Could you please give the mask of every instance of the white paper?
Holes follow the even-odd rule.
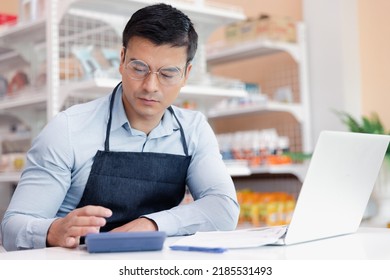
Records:
[[[269,244],[273,244],[285,234],[287,227],[284,226],[276,227],[269,227],[248,229],[244,230],[226,231],[200,232],[190,236],[185,237],[172,244],[172,246],[180,246],[204,248],[222,248],[227,249],[250,248],[257,247]]]

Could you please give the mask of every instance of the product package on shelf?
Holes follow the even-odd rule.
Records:
[[[246,87],[245,83],[237,79],[229,78],[218,76],[208,73],[202,73],[196,72],[196,65],[195,63],[192,69],[187,82],[189,85],[204,86],[220,88],[227,89],[244,90],[247,88]]]
[[[0,75],[0,99],[6,95],[8,90],[8,81],[5,76]]]
[[[249,189],[237,191],[238,201],[240,205],[239,225],[248,224],[255,227],[264,226],[286,225],[290,223],[293,212],[295,208],[296,200],[293,195],[285,192],[255,192]]]
[[[20,67],[19,69],[11,70],[6,73],[0,73],[0,98],[12,98],[19,95],[24,93],[31,85],[31,80],[29,75],[30,67]]]
[[[90,46],[73,46],[72,51],[73,54],[81,64],[84,71],[84,75],[86,79],[93,77],[99,73],[101,72],[101,67],[99,63],[97,62],[92,53],[94,49],[92,45]]]
[[[0,32],[3,29],[9,28],[9,26],[15,25],[17,23],[18,19],[17,15],[2,13],[0,13]]]
[[[118,68],[120,63],[119,52],[113,49],[102,49],[91,46],[84,47],[84,46],[74,47],[72,54],[66,57],[61,57],[59,60],[60,69],[59,70],[60,80],[66,82],[71,82],[96,78],[106,77],[109,78],[119,78]],[[39,73],[37,76],[36,84],[42,85],[46,83],[46,63],[44,60],[41,64]]]
[[[45,5],[45,1],[47,0],[19,0],[19,21],[22,22],[29,22],[41,19],[43,19],[45,15],[46,6]]]
[[[296,27],[296,22],[292,19],[288,17],[275,16],[263,14],[256,18],[249,18],[244,21],[233,23],[227,26],[225,30],[225,40],[228,45],[232,45],[241,43],[247,41],[255,40],[261,38],[266,38],[272,40],[286,42],[297,42]]]
[[[7,154],[4,154],[0,155],[0,172],[18,172],[22,170],[24,168],[26,160],[26,154],[24,153],[11,153]]]
[[[217,137],[222,155],[225,160],[247,160],[250,166],[255,167],[261,165],[269,165],[292,164],[292,159],[286,154],[289,150],[289,138],[285,136],[279,136],[275,129],[266,129],[262,130],[239,131],[232,133],[218,134]]]
[[[15,117],[10,118],[6,115],[0,115],[3,121],[0,125],[0,172],[15,172],[20,171],[24,168],[26,160],[26,153],[31,146],[31,134],[29,129],[23,124],[15,121]]]
[[[60,66],[60,80],[65,80],[70,81],[75,80],[79,80],[84,76],[84,72],[81,63],[74,57],[69,57],[67,58],[60,58],[59,62]]]
[[[8,86],[7,95],[12,96],[16,94],[25,88],[30,84],[29,78],[26,72],[22,70],[17,70],[12,76],[8,84]]]
[[[259,37],[264,36],[273,40],[280,41],[293,42],[297,42],[296,27],[296,22],[292,19],[288,17],[282,17],[266,15],[261,15],[256,21],[256,36]]]
[[[243,97],[235,97],[225,98],[220,101],[210,108],[209,112],[210,116],[217,116],[221,113],[222,114],[225,112],[229,112],[231,113],[235,111],[245,110],[255,108],[263,107],[267,105],[268,97],[267,95],[261,92],[261,86],[257,83],[250,83],[239,81],[236,83],[240,85],[236,87],[243,90],[248,94]]]
[[[208,112],[210,116],[222,114],[225,112],[234,112],[234,110],[249,110],[255,108],[261,107],[261,106],[265,107],[269,98],[263,94],[249,94],[245,97],[238,97],[226,98],[215,104]]]
[[[104,48],[95,47],[91,45],[86,46],[73,46],[72,51],[68,56],[60,59],[60,79],[65,81],[86,80],[93,78],[119,78],[118,68],[120,63],[119,50]]]
[[[186,99],[182,101],[179,101],[175,102],[175,105],[182,108],[186,109],[195,110],[197,109],[197,104],[195,100],[190,99]]]

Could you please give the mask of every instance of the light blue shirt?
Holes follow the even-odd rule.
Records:
[[[47,232],[52,222],[59,217],[63,217],[76,208],[82,196],[91,168],[97,150],[104,150],[105,133],[108,119],[110,94],[91,102],[74,106],[58,114],[42,131],[33,142],[27,156],[27,164],[1,224],[3,245],[7,250],[11,250],[46,247]],[[186,183],[194,199],[191,204],[183,204],[168,210],[145,215],[156,222],[160,231],[165,231],[169,236],[191,234],[197,231],[226,230],[233,230],[237,223],[239,210],[234,185],[222,160],[216,138],[204,115],[199,112],[187,110],[172,106],[184,130],[189,153],[192,157],[187,176]],[[184,155],[179,126],[173,115],[167,110],[158,126],[147,135],[143,132],[132,128],[126,116],[122,101],[122,91],[120,87],[115,99],[110,139],[110,151],[157,152]]]

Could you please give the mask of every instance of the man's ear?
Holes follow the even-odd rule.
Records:
[[[126,48],[124,47],[122,47],[120,57],[121,63],[124,63],[125,62]]]
[[[122,74],[124,68],[125,62],[125,60],[126,48],[122,47],[120,55],[120,59],[119,72]]]
[[[184,86],[187,82],[188,78],[192,68],[192,64],[190,63],[188,63],[186,67],[185,75],[184,80],[182,86]]]

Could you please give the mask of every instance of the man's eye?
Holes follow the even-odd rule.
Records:
[[[175,77],[177,75],[173,75],[172,73],[161,73],[161,77],[163,77],[165,79],[170,79]]]
[[[146,70],[148,69],[143,68],[135,67],[132,69],[137,73],[141,74],[149,72]]]
[[[171,79],[169,78],[173,78],[179,75],[180,74],[178,70],[176,69],[165,69],[161,71],[160,70],[160,75],[164,78]]]

